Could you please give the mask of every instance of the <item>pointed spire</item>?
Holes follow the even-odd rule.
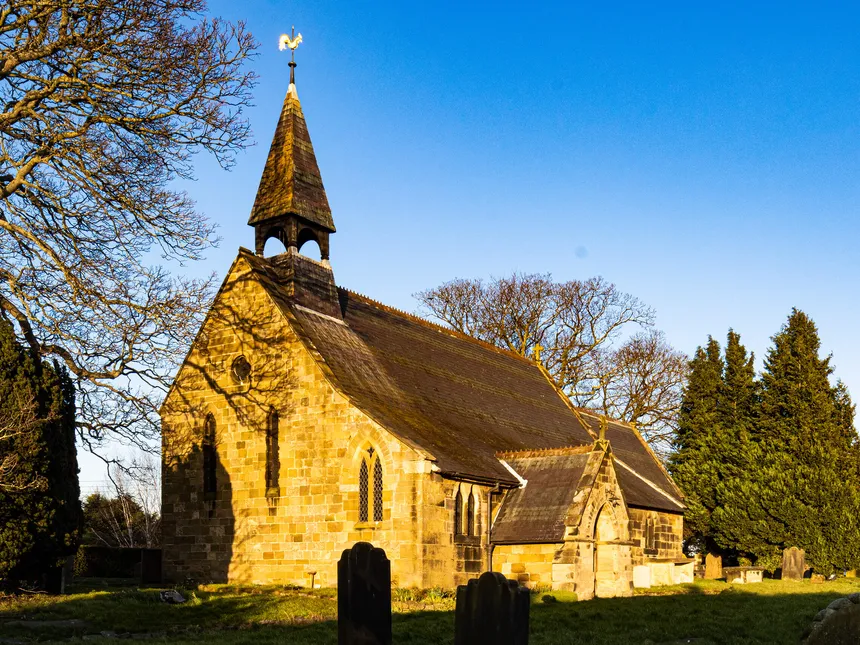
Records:
[[[272,219],[296,216],[329,232],[335,231],[331,212],[294,82],[295,61],[291,60],[290,84],[276,129],[248,224],[254,226]],[[291,38],[285,34],[281,38],[281,49],[288,47],[294,52],[301,40],[301,33]]]

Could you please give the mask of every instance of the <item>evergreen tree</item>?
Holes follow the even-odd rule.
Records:
[[[808,559],[817,570],[825,573],[837,568],[854,568],[859,561],[860,528],[857,524],[858,498],[853,482],[846,478],[845,465],[854,461],[853,405],[843,385],[831,386],[829,378],[833,372],[829,356],[821,359],[818,332],[812,320],[796,308],[781,331],[773,337],[774,346],[769,350],[762,379],[760,419],[756,425],[751,453],[752,461],[745,477],[736,483],[722,511],[721,524],[728,529],[724,538],[740,550],[752,553],[763,566],[775,567],[782,548],[795,545],[805,549]]]
[[[716,505],[716,488],[721,476],[721,467],[716,456],[719,442],[720,400],[722,385],[723,363],[718,342],[709,336],[706,348],[698,347],[690,364],[688,382],[683,395],[678,424],[678,430],[674,453],[670,459],[670,467],[676,482],[686,495],[685,502],[688,508],[685,518],[685,540],[689,548],[710,550],[714,548],[711,527],[711,515]]]
[[[0,484],[0,584],[13,588],[23,581],[40,581],[76,548],[81,521],[75,445],[75,419],[74,388],[66,371],[58,366],[39,362],[17,342],[11,325],[0,316],[0,424],[9,429],[0,439],[0,454],[12,456],[14,463]]]
[[[742,548],[735,536],[740,531],[747,533],[754,531],[747,518],[750,475],[756,468],[757,447],[753,440],[755,434],[759,403],[758,388],[755,378],[754,357],[741,343],[739,334],[730,329],[728,333],[725,354],[725,367],[720,395],[718,437],[719,448],[713,455],[721,474],[715,490],[715,506],[712,513],[710,530],[714,541],[722,552],[733,557],[748,557],[752,554]]]

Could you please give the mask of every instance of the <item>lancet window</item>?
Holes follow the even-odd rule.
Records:
[[[371,515],[374,522],[383,521],[383,469],[381,459],[372,447],[368,447],[362,456],[359,471],[359,522],[370,522]]]
[[[271,409],[267,419],[266,432],[266,469],[265,473],[266,495],[272,497],[277,497],[279,494],[279,471],[280,467],[279,454],[279,417],[276,410]]]
[[[211,413],[206,416],[204,424],[202,446],[203,468],[203,490],[205,499],[214,499],[217,488],[216,474],[217,462],[216,433],[216,425],[214,417]]]
[[[466,517],[466,535],[471,536],[476,535],[475,501],[474,493],[470,493],[467,500]]]
[[[458,489],[455,497],[454,512],[454,535],[458,536],[463,534],[463,520],[462,522],[463,499],[461,491]]]

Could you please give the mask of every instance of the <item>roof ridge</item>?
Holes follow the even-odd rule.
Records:
[[[588,454],[593,448],[593,444],[582,444],[584,445],[557,447],[555,448],[544,448],[506,451],[499,451],[495,453],[496,457],[500,459],[520,457],[520,458],[529,457],[554,456],[567,455]]]
[[[662,461],[656,454],[651,446],[644,438],[635,423],[612,419],[608,419],[609,422],[632,431],[634,435],[662,472],[672,487],[678,492],[679,496],[683,499],[684,495],[665,466]],[[600,420],[601,416],[593,411],[583,408],[579,408],[584,415]]]
[[[502,348],[449,327],[434,322],[410,312],[383,303],[368,296],[344,287],[338,287],[370,304],[379,308],[404,317],[430,328],[446,333],[454,337],[469,341],[502,354],[511,356],[531,365],[536,365],[535,362],[508,349]]]
[[[615,423],[613,424],[624,426],[630,429],[636,429],[634,425],[628,422],[601,414],[591,409],[580,406],[573,406],[582,414],[600,420],[605,416],[608,423]]]

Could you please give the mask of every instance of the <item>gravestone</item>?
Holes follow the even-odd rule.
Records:
[[[645,565],[633,566],[633,584],[634,588],[651,588],[651,570],[649,566]]]
[[[527,645],[529,633],[529,615],[530,595],[528,590],[519,586],[516,581],[506,579],[502,574],[495,572],[485,572],[477,579],[471,579],[467,585],[458,586],[455,613],[455,645]]]
[[[705,570],[704,579],[719,579],[723,577],[722,559],[721,556],[708,553],[705,559]]]
[[[784,580],[802,580],[806,569],[805,556],[805,551],[796,547],[792,547],[784,550],[782,564],[782,573],[781,578]]]
[[[831,602],[828,606],[817,614],[801,641],[805,645],[856,645],[860,640],[860,593],[855,593],[845,598],[840,598]]]
[[[338,645],[391,645],[392,639],[391,582],[390,562],[383,549],[374,547],[368,542],[358,542],[352,548],[344,550],[338,565]]]

